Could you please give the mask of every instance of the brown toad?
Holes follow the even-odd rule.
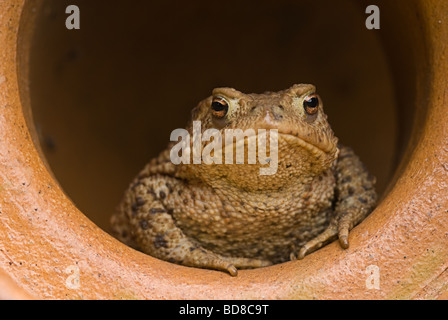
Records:
[[[266,129],[266,143],[276,128],[278,140],[269,140],[271,145],[277,142],[278,160],[275,174],[260,174],[259,168],[270,166],[269,162],[248,164],[246,154],[243,163],[225,164],[173,164],[170,158],[170,150],[179,143],[173,142],[143,169],[127,190],[118,212],[110,220],[114,231],[120,240],[157,258],[188,266],[226,270],[232,275],[237,275],[237,268],[250,268],[266,266],[302,257],[338,237],[342,248],[348,248],[348,232],[370,213],[376,201],[373,178],[350,148],[339,145],[323,111],[322,102],[313,85],[299,84],[283,91],[260,94],[245,94],[230,88],[215,88],[212,96],[202,101],[192,112],[192,120],[187,127],[188,132],[193,136],[193,121],[200,121],[202,133],[212,128],[224,137],[227,129],[255,130]],[[242,141],[247,152],[249,141],[255,137],[249,135],[242,140],[231,140],[232,150]],[[187,143],[193,147],[194,139]]]

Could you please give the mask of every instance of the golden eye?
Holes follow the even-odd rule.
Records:
[[[311,94],[305,98],[303,102],[303,106],[305,111],[308,115],[313,115],[317,113],[318,112],[319,102],[319,96],[316,94]]]
[[[229,107],[229,106],[227,102],[224,98],[220,97],[214,97],[212,101],[211,107],[213,116],[220,119],[225,117],[228,111]]]

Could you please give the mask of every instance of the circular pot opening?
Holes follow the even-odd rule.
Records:
[[[42,150],[57,180],[79,209],[105,231],[109,231],[109,219],[130,181],[148,161],[166,146],[171,131],[185,126],[192,108],[217,86],[230,86],[244,92],[278,91],[297,83],[312,83],[317,86],[334,131],[342,143],[355,149],[368,168],[377,178],[377,190],[383,193],[396,166],[403,141],[398,141],[399,129],[408,118],[398,118],[391,72],[377,31],[366,30],[364,8],[356,1],[347,0],[332,4],[327,1],[259,1],[256,6],[240,1],[220,3],[196,2],[169,4],[144,1],[112,3],[83,0],[71,1],[45,0],[37,13],[31,47],[29,76],[30,82],[30,103]],[[76,4],[80,10],[80,30],[68,30],[64,23],[69,15],[64,12],[69,4]]]
[[[10,280],[38,297],[63,298],[403,298],[447,296],[444,283],[448,251],[445,245],[447,220],[446,176],[448,159],[446,144],[446,75],[447,3],[441,0],[376,3],[381,7],[381,31],[368,31],[364,26],[366,1],[344,1],[334,5],[324,2],[259,2],[256,7],[234,2],[219,6],[190,3],[189,7],[134,2],[132,8],[123,3],[96,4],[87,1],[5,0],[0,5],[4,14],[0,20],[0,87],[0,127],[5,134],[0,141],[1,166],[2,270]],[[377,209],[351,233],[351,247],[344,251],[335,242],[299,261],[246,271],[233,278],[221,272],[185,267],[158,260],[122,245],[96,226],[108,231],[108,220],[128,183],[147,161],[165,146],[171,130],[184,126],[191,108],[214,87],[226,85],[248,92],[283,89],[296,82],[311,82],[318,86],[334,129],[342,142],[353,147],[378,179],[378,188],[383,197]],[[67,30],[65,8],[73,3],[81,9],[81,30]],[[366,271],[372,265],[381,271],[381,290],[366,290]],[[76,290],[69,281],[77,269],[82,283]],[[56,179],[82,212],[54,184]],[[53,177],[44,165],[45,160],[54,172]],[[378,38],[378,32],[383,36],[384,52]]]

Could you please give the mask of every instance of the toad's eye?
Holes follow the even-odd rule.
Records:
[[[214,116],[217,118],[224,118],[228,112],[229,106],[227,102],[224,98],[220,97],[214,97],[212,101],[211,107],[213,116]]]
[[[305,111],[308,115],[313,115],[317,113],[319,105],[319,98],[317,94],[311,94],[305,98],[303,102],[303,106]]]

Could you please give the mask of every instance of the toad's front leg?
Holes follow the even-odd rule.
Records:
[[[164,260],[188,266],[228,271],[232,276],[237,276],[237,268],[252,268],[270,265],[270,261],[255,259],[222,256],[202,247],[192,239],[188,238],[182,230],[177,226],[173,217],[173,210],[165,205],[164,200],[168,193],[167,184],[171,187],[180,182],[170,177],[156,175],[141,179],[126,193],[119,212],[112,221],[114,229],[118,231],[123,224],[129,226],[130,234],[125,242],[134,243],[138,249],[155,257]]]
[[[326,230],[315,238],[306,243],[299,251],[298,258],[301,259],[307,254],[321,247],[337,236],[341,245],[344,249],[349,247],[348,237],[349,232],[352,228],[363,220],[373,209],[376,203],[377,196],[374,188],[375,178],[368,173],[365,167],[359,159],[350,148],[346,147],[340,146],[340,154],[335,168],[336,186],[335,192],[336,196],[335,206],[330,218],[330,223]]]

